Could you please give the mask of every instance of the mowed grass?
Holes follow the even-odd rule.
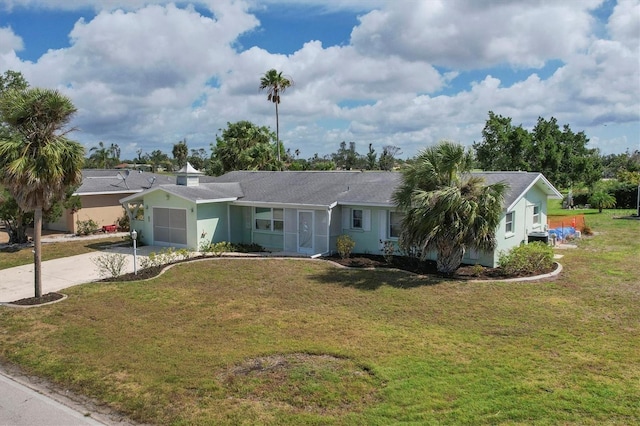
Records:
[[[42,248],[42,261],[55,259],[97,251],[115,243],[123,242],[122,237],[111,237],[105,236],[105,238],[95,239],[81,239],[74,241],[69,241],[50,243],[43,243]],[[25,247],[17,251],[13,252],[5,251],[0,252],[0,270],[33,263],[34,259],[33,251],[33,247]]]
[[[31,372],[103,401],[139,421],[157,424],[351,424],[355,425],[418,424],[526,424],[627,425],[640,423],[640,279],[638,273],[640,254],[640,220],[613,219],[618,210],[590,216],[590,225],[597,235],[579,242],[579,249],[559,250],[565,270],[558,279],[546,282],[474,283],[419,277],[396,271],[345,270],[320,261],[267,259],[217,259],[178,265],[151,282],[95,283],[69,289],[66,302],[28,310],[0,309],[0,357]]]

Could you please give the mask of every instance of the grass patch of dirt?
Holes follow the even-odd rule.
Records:
[[[377,400],[378,391],[382,383],[369,368],[362,366],[347,358],[333,356],[301,353],[279,354],[254,358],[245,361],[224,370],[216,375],[232,398],[264,403],[283,409],[298,412],[308,412],[325,415],[329,414],[340,415],[361,411],[369,404]]]

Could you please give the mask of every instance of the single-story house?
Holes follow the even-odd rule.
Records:
[[[188,164],[178,172],[176,183],[158,185],[120,200],[132,219],[131,227],[140,233],[142,242],[151,245],[196,249],[212,242],[256,243],[271,251],[318,256],[336,251],[336,239],[343,234],[351,236],[356,244],[353,252],[380,254],[383,241],[397,241],[400,230],[401,213],[397,212],[391,197],[401,178],[398,172],[356,171],[236,171],[214,178],[208,177],[209,183],[200,182],[200,173]],[[504,180],[511,185],[505,200],[504,213],[497,233],[498,247],[491,253],[466,252],[464,262],[495,267],[499,252],[528,241],[529,235],[538,235],[546,230],[547,198],[562,198],[560,194],[542,174],[525,172],[487,172],[477,174],[483,176],[488,184]]]
[[[45,223],[44,229],[74,233],[78,232],[77,221],[93,220],[99,227],[116,224],[117,220],[125,214],[122,205],[119,201],[122,197],[134,194],[164,184],[174,184],[176,180],[175,176],[169,175],[159,175],[142,171],[91,169],[83,169],[82,174],[82,183],[73,194],[80,197],[82,209],[75,211],[66,208],[61,217],[54,222]]]

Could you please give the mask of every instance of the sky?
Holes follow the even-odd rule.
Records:
[[[408,158],[443,139],[469,146],[482,140],[482,130],[490,112],[512,118],[512,123],[532,130],[538,118],[556,118],[561,125],[568,124],[574,132],[585,131],[591,148],[598,148],[603,155],[640,150],[640,0],[207,0],[184,2],[133,0],[0,0],[0,74],[8,70],[20,71],[32,86],[56,89],[70,98],[78,110],[71,125],[78,129],[69,135],[89,149],[101,142],[119,144],[124,159],[159,149],[170,155],[174,143],[186,139],[190,149],[208,148],[229,124],[243,120],[275,130],[275,107],[259,89],[260,78],[273,67],[295,83],[282,94],[279,107],[280,137],[285,147],[305,158],[335,152],[342,141],[355,142],[359,153],[366,153],[370,144],[379,154],[387,144],[401,148],[400,158]]]

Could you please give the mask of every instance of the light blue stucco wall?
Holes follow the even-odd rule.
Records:
[[[330,244],[332,251],[336,251],[336,242],[339,235],[348,235],[355,241],[354,253],[381,254],[382,245],[381,241],[396,240],[388,237],[388,214],[395,209],[377,207],[350,205],[342,205],[333,209]],[[368,215],[368,219],[362,229],[351,229],[351,217],[350,210],[355,209],[363,210],[365,218]]]
[[[501,252],[507,252],[512,248],[527,243],[527,235],[532,232],[545,231],[547,222],[547,195],[538,187],[534,186],[520,199],[510,211],[514,213],[513,220],[513,233],[508,234],[505,232],[506,222],[506,210],[496,233],[497,246],[492,258],[493,266],[496,266]],[[537,204],[540,208],[540,220],[538,224],[534,224],[533,219],[533,208]]]
[[[153,235],[153,207],[185,209],[186,213],[187,237],[187,247],[196,250],[198,247],[198,243],[196,207],[195,203],[165,192],[158,190],[144,195],[144,208],[145,224],[143,232],[143,240],[145,244],[162,245],[164,243],[155,243]]]
[[[229,240],[229,224],[227,207],[228,203],[223,202],[219,203],[198,204],[197,208],[197,226],[198,248],[205,244],[220,242]]]

